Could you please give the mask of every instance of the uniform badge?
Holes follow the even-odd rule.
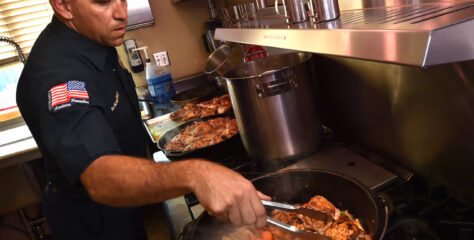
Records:
[[[124,66],[124,65],[120,57],[118,57],[118,61],[122,69],[126,69]]]
[[[110,111],[114,111],[116,108],[118,104],[119,100],[119,94],[117,90],[115,96],[115,101],[113,105],[112,105],[110,109],[112,110]]]
[[[75,104],[89,104],[89,96],[86,88],[86,84],[84,81],[72,80],[59,85],[52,87],[48,92],[48,107],[50,112],[56,112],[60,110],[71,108]]]

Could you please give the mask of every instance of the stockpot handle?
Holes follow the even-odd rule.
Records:
[[[308,16],[310,19],[312,23],[316,23],[316,18],[318,17],[316,12],[314,1],[316,0],[309,0],[305,3],[307,4],[308,12]]]
[[[284,11],[284,15],[283,13],[285,20],[286,18],[287,23],[289,23],[289,19],[287,10],[285,1],[287,0],[282,0],[283,7]],[[279,13],[278,4],[278,0],[275,0],[275,10],[278,16],[279,15],[283,15]]]
[[[298,86],[296,82],[295,83],[293,68],[289,67],[285,67],[280,69],[274,70],[265,71],[265,72],[258,76],[256,87],[256,93],[259,98],[263,98],[277,95],[286,92],[290,91]]]

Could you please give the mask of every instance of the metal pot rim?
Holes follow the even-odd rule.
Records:
[[[235,67],[227,71],[222,77],[228,80],[232,81],[245,80],[249,79],[258,78],[278,72],[283,71],[289,68],[293,68],[298,65],[306,62],[312,57],[312,53],[300,52],[292,52],[288,53],[285,53],[273,55],[242,64],[241,66]],[[271,61],[275,58],[279,58],[287,55],[303,55],[302,60],[298,61],[300,62],[290,64],[285,66],[283,65],[276,69],[269,69],[257,74],[253,74],[248,76],[229,77],[229,73],[231,73],[239,69],[245,68],[247,66],[252,65],[261,64],[266,61]]]

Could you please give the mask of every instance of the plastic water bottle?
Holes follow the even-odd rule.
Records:
[[[135,50],[143,50],[145,54],[146,60],[146,79],[149,90],[151,95],[153,99],[159,103],[167,103],[172,96],[176,94],[175,88],[172,79],[172,77],[169,71],[166,67],[162,67],[152,63],[146,51],[147,47],[145,46],[137,49]]]

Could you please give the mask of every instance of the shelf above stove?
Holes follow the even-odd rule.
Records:
[[[236,23],[226,28],[217,28],[215,35],[216,39],[226,41],[288,49],[293,50],[379,61],[423,67],[441,64],[474,59],[474,1],[434,1],[423,0],[413,4],[342,10],[340,19],[320,24],[313,24],[308,21],[302,23],[287,25],[282,17],[277,16],[273,8],[261,9],[257,20]]]

